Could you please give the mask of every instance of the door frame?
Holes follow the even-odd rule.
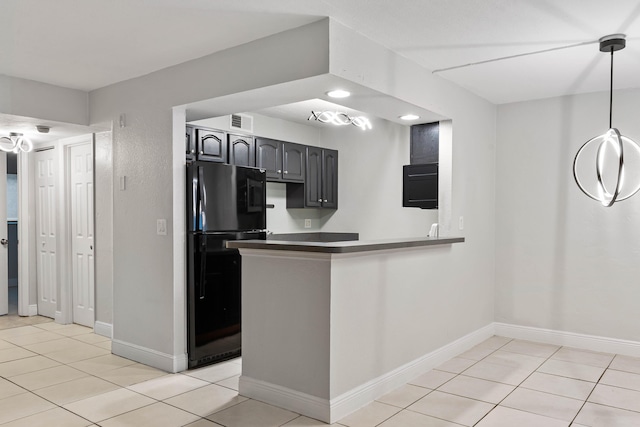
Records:
[[[59,266],[59,280],[58,287],[59,291],[58,306],[55,313],[55,322],[63,324],[73,323],[73,287],[69,279],[72,270],[71,251],[71,204],[69,193],[69,186],[71,181],[70,168],[70,146],[90,143],[95,157],[95,137],[92,133],[74,137],[63,139],[47,146],[53,145],[57,148],[58,154],[57,159],[59,167],[58,180],[58,211],[57,220],[58,245],[57,252],[64,257]],[[20,243],[18,253],[18,268],[19,272],[18,287],[19,298],[18,305],[18,313],[22,316],[30,316],[37,315],[37,304],[29,304],[30,299],[37,291],[36,284],[37,276],[35,266],[36,259],[35,230],[35,219],[34,215],[29,215],[29,206],[34,206],[35,197],[32,178],[34,163],[28,153],[20,153],[18,157],[18,238]],[[94,276],[95,274],[95,256],[94,258]],[[94,308],[96,302],[94,293]]]
[[[17,161],[18,177],[18,239],[19,243],[18,248],[18,314],[21,316],[32,316],[37,314],[37,304],[29,304],[31,286],[35,283],[36,277],[35,266],[36,254],[31,252],[35,250],[35,242],[30,241],[35,237],[35,218],[28,215],[29,209],[29,205],[35,203],[35,196],[31,190],[32,183],[33,163],[29,154],[25,153],[19,153]]]

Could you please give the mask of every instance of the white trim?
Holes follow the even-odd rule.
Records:
[[[329,399],[324,399],[294,390],[251,378],[242,375],[239,379],[239,394],[283,408],[291,410],[312,418],[327,422],[331,417],[331,411]]]
[[[38,308],[37,304],[31,304],[29,305],[28,306],[28,316],[34,316],[38,315]]]
[[[63,324],[71,324],[72,322],[64,316],[63,312],[59,310],[56,310],[54,314],[54,320],[56,323]]]
[[[32,184],[30,162],[30,156],[25,153],[19,153],[17,161],[18,183],[18,239],[19,243],[18,248],[18,314],[24,316],[29,314],[30,287],[32,280],[30,268],[31,263],[30,252],[33,247],[31,240],[31,230],[35,230],[35,220],[29,216],[29,210],[30,188]]]
[[[187,354],[172,355],[144,347],[119,340],[113,338],[112,343],[112,353],[116,355],[148,365],[165,371],[174,373],[183,371],[187,369]]]
[[[94,333],[103,336],[107,337],[111,339],[113,337],[112,330],[113,329],[112,324],[107,323],[98,321],[95,321],[94,326]]]
[[[515,325],[495,322],[494,327],[495,335],[550,344],[573,347],[588,350],[636,357],[640,357],[640,342],[592,335],[561,331],[525,326]]]
[[[321,398],[244,376],[240,377],[239,387],[241,395],[281,407],[328,423],[332,423],[359,409],[377,398],[405,384],[414,378],[428,371],[489,338],[494,334],[494,324],[489,324],[446,345],[355,388],[329,401]]]

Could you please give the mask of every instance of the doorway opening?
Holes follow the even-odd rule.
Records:
[[[8,283],[8,315],[18,315],[18,184],[17,153],[7,153],[6,194],[7,225],[8,273],[7,281]]]

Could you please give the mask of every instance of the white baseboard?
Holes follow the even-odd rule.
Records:
[[[165,371],[174,373],[183,371],[187,369],[187,354],[176,355],[172,355],[144,347],[114,339],[112,341],[112,353],[116,355],[148,365]]]
[[[640,342],[583,334],[539,328],[501,323],[494,323],[494,331],[495,335],[556,345],[566,346],[588,350],[636,357],[640,357]]]
[[[284,387],[247,377],[242,375],[239,380],[239,394],[257,400],[290,410],[315,419],[331,423],[331,411],[329,399],[324,399]]]
[[[489,338],[494,334],[494,324],[489,324],[438,349],[355,388],[329,401],[321,398],[255,379],[244,376],[240,377],[239,387],[241,395],[271,404],[329,423],[333,423],[378,398],[463,352]]]
[[[38,315],[38,309],[37,304],[32,304],[28,306],[28,316],[34,316]]]
[[[98,334],[99,335],[107,337],[111,339],[113,335],[112,334],[112,324],[107,323],[98,321],[95,321],[94,326],[94,333]]]

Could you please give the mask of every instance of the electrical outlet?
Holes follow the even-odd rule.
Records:
[[[311,228],[311,219],[305,219],[304,224],[304,228]]]
[[[167,235],[167,226],[166,219],[157,219],[157,235]]]
[[[464,228],[464,220],[463,216],[460,216],[459,219],[459,230],[463,230]]]

